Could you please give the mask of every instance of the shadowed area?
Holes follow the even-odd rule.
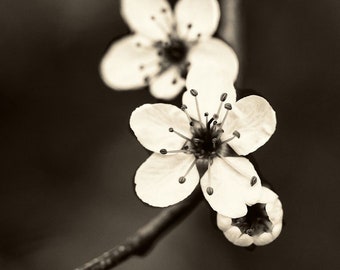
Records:
[[[134,172],[148,155],[129,129],[130,111],[143,104],[157,102],[146,90],[115,92],[107,88],[100,79],[98,71],[99,61],[112,40],[130,32],[119,14],[119,0],[92,1],[88,0],[47,0],[17,1],[1,0],[0,7],[2,33],[0,41],[0,56],[2,63],[0,70],[0,153],[0,269],[13,270],[52,270],[71,269],[113,247],[160,211],[145,205],[136,197],[133,187]],[[208,269],[288,269],[336,269],[337,242],[339,238],[338,163],[339,118],[338,103],[340,97],[338,76],[339,64],[339,0],[314,1],[300,0],[273,1],[267,0],[244,0],[243,8],[246,30],[244,59],[241,64],[244,81],[237,85],[244,89],[253,89],[266,98],[277,112],[278,124],[277,131],[268,143],[253,155],[263,177],[271,183],[283,203],[286,226],[277,240],[271,244],[251,251],[231,245],[216,227],[215,215],[206,204],[202,204],[179,226],[164,238],[148,256],[142,259],[134,258],[120,265],[118,269]]]

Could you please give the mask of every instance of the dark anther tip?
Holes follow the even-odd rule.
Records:
[[[227,97],[227,93],[223,93],[220,98],[220,101],[223,102],[225,101]]]
[[[232,105],[229,103],[227,103],[224,105],[225,109],[230,110],[232,109]]]
[[[180,184],[183,184],[186,180],[186,178],[182,176],[183,177],[180,177],[178,181],[179,181]]]
[[[258,177],[254,176],[252,177],[250,182],[251,186],[254,186],[257,182],[257,178]]]
[[[207,187],[206,191],[208,195],[212,195],[214,191],[212,187]]]
[[[235,130],[233,133],[234,136],[238,138],[240,138],[240,133],[239,132]]]
[[[206,113],[205,111],[204,116],[208,116],[209,115],[207,111]]]
[[[192,96],[197,96],[198,94],[197,90],[193,89],[191,89],[190,92]]]
[[[174,130],[171,126],[169,129],[169,132],[173,132]]]
[[[187,109],[187,107],[184,103],[181,107],[181,111],[182,109],[183,111]]]
[[[164,155],[167,154],[167,150],[166,149],[162,149],[161,148],[160,153]]]

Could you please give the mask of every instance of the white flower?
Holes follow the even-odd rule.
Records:
[[[121,0],[121,13],[126,22],[134,33],[114,42],[103,57],[100,67],[101,77],[107,85],[116,90],[136,89],[150,84],[151,94],[157,98],[166,99],[171,99],[178,95],[185,85],[185,78],[189,67],[204,64],[207,69],[211,65],[216,65],[227,70],[226,75],[232,82],[236,79],[238,71],[238,60],[233,50],[221,40],[212,37],[217,28],[220,16],[219,6],[217,0],[179,0],[173,13],[169,4],[166,0]]]
[[[186,91],[183,96],[183,105],[181,109],[169,104],[146,104],[136,109],[132,114],[130,120],[130,125],[140,143],[146,148],[154,152],[138,169],[135,176],[136,190],[137,195],[145,202],[153,206],[164,207],[177,203],[189,196],[196,186],[200,182],[205,197],[213,209],[221,214],[235,218],[243,216],[247,213],[247,204],[253,204],[259,200],[261,186],[261,181],[253,166],[247,158],[239,156],[252,152],[265,143],[275,130],[276,122],[275,113],[267,101],[259,96],[249,96],[235,102],[235,90],[229,80],[223,76],[224,72],[218,69],[211,68],[208,72],[201,69],[192,69],[188,75],[187,88],[196,90]]]
[[[248,246],[252,244],[259,246],[268,244],[276,239],[281,232],[283,215],[282,205],[276,193],[265,187],[262,187],[261,197],[259,199],[254,205],[248,207],[248,213],[243,217],[234,219],[222,215],[218,213],[217,216],[217,224],[220,230],[222,230],[226,238],[235,245],[242,246]]]

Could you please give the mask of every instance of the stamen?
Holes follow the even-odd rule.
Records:
[[[184,139],[190,141],[191,139],[180,133],[176,131],[171,127],[169,128],[169,132],[173,132]]]
[[[189,122],[191,126],[192,120],[188,112],[187,111],[187,107],[184,103],[181,107],[181,110],[184,111],[189,121]]]
[[[195,100],[197,113],[198,115],[198,119],[201,125],[202,125],[202,121],[200,111],[197,97],[198,93],[197,90],[193,89],[191,89],[190,92],[193,97],[194,95]]]
[[[213,138],[212,140],[213,148],[216,148],[216,143],[218,139],[217,138]]]
[[[212,187],[210,186],[211,182],[211,174],[210,170],[211,160],[209,157],[208,164],[208,172],[207,170],[208,176],[208,187],[206,189],[207,194],[211,196],[212,195],[214,191]]]
[[[208,129],[208,117],[209,115],[207,111],[206,113],[204,113],[205,118],[206,116],[206,126]]]
[[[258,177],[254,176],[252,177],[250,182],[251,186],[254,186],[257,182],[257,178]]]
[[[227,111],[226,112],[222,121],[220,125],[221,130],[223,126],[227,117],[228,113],[232,108],[231,104],[230,103],[226,103],[224,106]]]
[[[196,163],[196,158],[191,164],[187,171],[185,173],[183,177],[182,175],[179,179],[179,183],[182,184],[186,181],[186,177]]]
[[[155,22],[159,29],[168,36],[170,36],[169,30],[165,28],[166,27],[162,24],[161,23],[158,19],[157,21],[155,16],[151,16],[150,19]]]
[[[222,144],[224,143],[228,143],[229,142],[235,138],[238,137],[236,138],[240,138],[240,133],[239,132],[235,130],[233,133],[233,136],[230,138],[223,141]]]
[[[221,97],[220,98],[221,103],[220,101],[220,103],[216,114],[214,114],[214,118],[217,119],[219,118],[220,113],[223,103],[223,101],[224,103],[227,97],[227,93],[222,93]]]
[[[175,153],[188,153],[188,149],[172,150],[161,149],[160,152],[161,154],[166,155],[164,154]]]

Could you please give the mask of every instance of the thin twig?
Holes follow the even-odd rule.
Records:
[[[125,242],[104,253],[98,257],[90,261],[82,266],[75,269],[76,270],[106,270],[110,269],[129,258],[130,256],[135,255],[141,256],[146,254],[163,235],[167,231],[184,219],[202,200],[203,196],[199,186],[187,199],[177,204],[164,209],[155,217],[137,231],[131,236],[125,240]]]

